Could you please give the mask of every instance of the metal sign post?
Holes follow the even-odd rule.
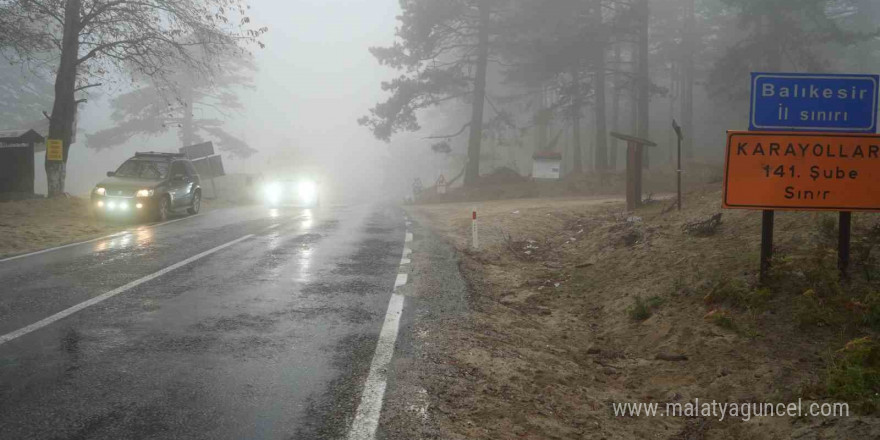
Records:
[[[201,177],[205,177],[209,179],[211,183],[213,199],[217,197],[217,193],[215,181],[215,177],[220,177],[225,175],[221,156],[216,154],[211,141],[203,143],[180,148],[180,153],[185,154],[193,163]]]
[[[770,268],[771,268],[773,255],[773,241],[774,229],[775,211],[771,210],[762,210],[762,217],[761,251],[760,262],[760,274],[759,281],[762,285],[766,285]]]
[[[838,266],[842,279],[847,279],[850,257],[851,232],[852,216],[852,212],[846,211],[841,211],[839,214],[839,233]]]

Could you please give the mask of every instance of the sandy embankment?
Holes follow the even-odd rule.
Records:
[[[805,326],[794,308],[802,291],[771,293],[766,299],[760,291],[739,292],[755,304],[747,307],[718,297],[727,279],[753,283],[758,263],[761,212],[724,211],[722,227],[706,237],[687,234],[682,225],[720,212],[720,190],[716,184],[687,195],[684,212],[666,212],[671,202],[660,202],[628,215],[620,202],[598,199],[531,199],[408,206],[411,217],[444,236],[459,251],[462,272],[470,284],[468,316],[452,325],[424,329],[418,337],[425,353],[418,367],[430,402],[427,413],[431,429],[449,439],[566,438],[624,439],[641,438],[686,439],[773,439],[804,435],[808,438],[879,438],[880,418],[869,416],[842,418],[767,418],[719,421],[712,417],[615,417],[611,405],[618,402],[693,402],[694,398],[731,402],[829,401],[821,386],[829,360],[853,336],[831,326]],[[812,258],[819,220],[830,214],[780,213],[777,218],[777,245],[787,259]],[[470,250],[470,211],[475,204],[479,210],[480,250]],[[872,224],[877,218],[867,214],[856,216],[856,225]],[[647,313],[634,318],[638,297]]]

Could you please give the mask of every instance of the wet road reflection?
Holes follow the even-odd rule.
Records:
[[[0,323],[4,307],[18,316],[27,307],[34,312],[16,328],[41,319],[39,308],[57,311],[181,261],[209,248],[251,233],[252,238],[144,283],[140,286],[0,347],[0,438],[86,438],[239,439],[342,438],[347,427],[339,421],[351,418],[371,359],[401,255],[402,222],[398,210],[366,206],[310,209],[251,207],[208,214],[197,221],[160,227],[134,227],[125,233],[81,248],[19,263],[33,272],[24,279],[9,269],[4,276],[21,281],[15,292],[21,299],[14,303],[0,294]]]

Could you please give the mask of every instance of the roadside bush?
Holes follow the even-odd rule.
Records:
[[[853,239],[851,253],[852,251],[853,269],[858,270],[868,283],[878,280],[879,276],[877,271],[880,270],[880,261],[878,261],[877,252],[880,251],[880,224],[876,224],[865,232]]]
[[[738,279],[731,279],[723,278],[712,283],[709,292],[705,295],[704,300],[707,304],[725,304],[734,307],[745,309],[763,309],[772,297],[772,290],[765,288],[752,289],[745,281]]]
[[[706,317],[711,323],[719,327],[729,330],[733,331],[737,331],[738,327],[729,313],[723,310],[712,310]]]
[[[832,364],[828,370],[826,380],[827,392],[833,397],[857,403],[863,413],[876,413],[880,407],[880,345],[869,337],[863,337],[848,342],[844,348],[838,351]]]
[[[863,302],[863,306],[864,314],[862,318],[862,323],[876,331],[880,331],[880,293],[876,292],[867,294]]]
[[[798,324],[801,328],[821,327],[834,324],[840,322],[839,316],[833,312],[833,308],[829,307],[822,299],[818,297],[811,288],[795,299],[795,317]]]
[[[634,301],[634,305],[627,309],[627,313],[632,320],[637,321],[644,321],[648,319],[653,315],[653,311],[661,306],[663,302],[662,298],[655,296],[646,300],[641,297],[637,296]]]

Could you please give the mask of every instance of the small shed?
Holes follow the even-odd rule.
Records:
[[[32,129],[28,130],[12,130],[0,131],[0,200],[20,199],[33,197],[34,191],[35,169],[35,147],[45,142],[44,137]]]
[[[560,153],[552,152],[538,152],[533,155],[533,162],[532,177],[536,179],[558,180],[561,176],[562,155]]]

